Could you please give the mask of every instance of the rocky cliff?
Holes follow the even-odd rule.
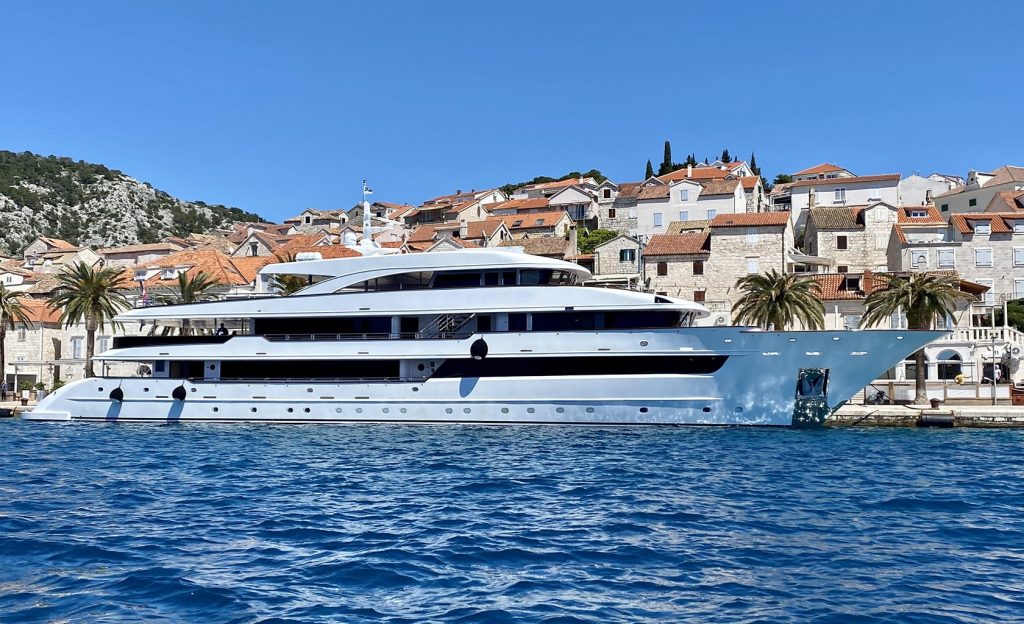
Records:
[[[192,232],[205,233],[215,229],[228,227],[235,222],[261,220],[259,216],[239,209],[178,199],[145,183],[105,166],[61,157],[0,151],[0,254],[17,254],[38,235],[54,236],[81,245],[104,246],[153,242],[167,236],[184,236]]]

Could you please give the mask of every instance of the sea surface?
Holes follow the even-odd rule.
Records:
[[[173,426],[62,424],[0,421],[0,622],[1007,622],[1024,620],[1024,431],[873,429],[802,431],[734,428],[587,428],[548,426]]]

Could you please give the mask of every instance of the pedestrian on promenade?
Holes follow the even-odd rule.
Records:
[[[6,379],[2,379],[4,380],[0,380],[0,401],[6,401],[7,397],[8,387]]]

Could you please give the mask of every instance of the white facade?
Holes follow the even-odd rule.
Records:
[[[798,233],[803,230],[806,221],[808,206],[846,206],[865,205],[881,202],[894,206],[899,206],[899,174],[888,176],[868,176],[869,180],[862,178],[839,178],[824,180],[810,180],[792,184],[790,188],[791,204],[791,217]]]
[[[926,178],[916,174],[901,179],[898,186],[900,204],[905,206],[922,205],[934,203],[934,197],[947,192],[951,189],[949,181]]]

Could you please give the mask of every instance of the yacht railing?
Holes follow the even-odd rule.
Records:
[[[393,333],[389,332],[369,333],[299,333],[277,334],[263,334],[262,337],[269,341],[279,342],[284,341],[347,341],[370,340],[408,340],[431,339],[462,339],[468,337],[474,333],[470,331],[448,331],[431,333],[417,332],[399,332]]]

